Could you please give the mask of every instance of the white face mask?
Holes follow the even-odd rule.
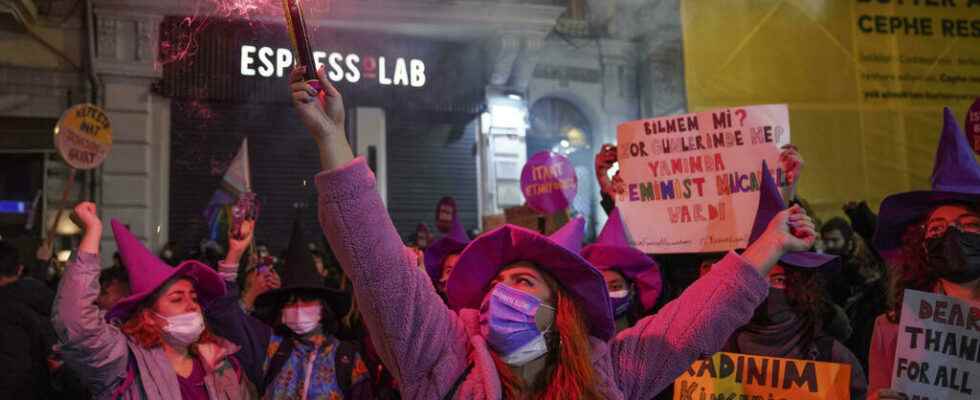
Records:
[[[288,327],[294,332],[299,335],[304,335],[316,329],[320,324],[322,313],[322,304],[317,304],[312,306],[294,307],[285,307],[282,311],[282,323]]]
[[[547,330],[536,337],[530,342],[516,350],[511,354],[503,355],[501,359],[507,364],[513,366],[522,366],[542,356],[548,352],[547,343],[544,335],[548,332]]]
[[[196,342],[205,328],[204,321],[201,312],[191,312],[170,317],[166,317],[159,314],[155,314],[167,321],[167,325],[163,329],[163,339],[173,346],[186,347]]]

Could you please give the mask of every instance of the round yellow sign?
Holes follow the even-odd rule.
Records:
[[[63,158],[71,167],[82,170],[97,168],[106,158],[111,150],[112,142],[112,126],[107,114],[100,108],[91,104],[78,104],[65,111],[54,129],[54,139],[56,147]]]

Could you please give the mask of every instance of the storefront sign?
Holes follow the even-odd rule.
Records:
[[[976,399],[980,392],[976,391],[980,386],[976,381],[980,375],[980,346],[980,303],[969,302],[937,294],[910,290],[905,290],[896,348],[892,388],[907,395],[911,399],[940,399],[959,400]]]
[[[844,364],[719,352],[710,357],[695,361],[688,370],[674,381],[674,400],[727,399],[816,400],[829,400],[850,399],[850,388],[851,366]]]
[[[98,107],[91,104],[80,104],[70,108],[64,112],[54,130],[55,144],[57,149],[67,164],[76,169],[85,170],[95,168],[102,164],[110,152],[112,144],[112,126],[106,113]]]
[[[383,86],[397,86],[419,88],[424,87],[427,81],[425,64],[422,60],[411,58],[375,56],[336,52],[314,51],[313,56],[318,69],[326,65],[327,78],[334,82],[359,83],[362,79],[374,81]],[[250,77],[255,76],[267,78],[287,76],[294,63],[293,52],[288,48],[275,48],[244,43],[241,47],[240,58],[240,75]]]
[[[779,185],[784,186],[785,177],[778,167],[779,146],[789,143],[790,135],[787,105],[761,105],[718,110],[623,123],[618,128],[618,158],[625,189],[618,197],[617,203],[636,247],[647,253],[692,253],[725,251],[746,246],[757,206],[762,160],[767,160]]]

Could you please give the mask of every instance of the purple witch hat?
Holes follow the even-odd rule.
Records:
[[[112,219],[111,225],[120,256],[129,276],[131,294],[114,305],[106,315],[108,321],[125,321],[138,306],[170,279],[179,276],[189,278],[193,283],[200,304],[205,305],[211,301],[224,295],[226,290],[224,283],[215,271],[206,265],[195,260],[187,260],[174,267],[169,266],[151,252],[130,232],[119,221]]]
[[[942,204],[957,203],[980,204],[980,167],[975,158],[965,135],[958,125],[950,108],[944,108],[944,126],[935,156],[934,167],[931,179],[932,183],[932,190],[910,191],[889,196],[881,202],[877,228],[874,238],[874,246],[883,253],[893,253],[901,247],[901,238],[907,227],[923,218],[931,209]]]
[[[573,296],[579,300],[591,335],[603,340],[610,340],[614,334],[612,309],[604,279],[600,272],[579,254],[584,234],[584,219],[579,217],[572,220],[549,237],[534,231],[508,224],[482,235],[469,244],[462,252],[459,260],[448,281],[447,292],[449,303],[455,309],[469,308],[478,310],[492,282],[502,268],[517,262],[531,262],[538,268],[550,274]]]
[[[654,260],[639,250],[630,245],[625,227],[619,209],[614,209],[609,215],[607,222],[597,239],[596,243],[588,246],[582,251],[582,256],[600,270],[617,270],[636,285],[637,294],[644,309],[649,309],[654,306],[661,293],[663,284],[658,265]]]
[[[458,218],[454,218],[451,229],[446,236],[436,241],[424,250],[424,261],[427,273],[434,282],[439,281],[442,273],[443,263],[448,256],[459,253],[469,244],[470,240]]]
[[[769,169],[767,163],[763,161],[759,204],[750,237],[749,242],[754,242],[764,233],[772,219],[780,212],[787,208],[785,204]],[[817,268],[829,265],[836,267],[839,260],[837,256],[806,251],[802,252],[789,252],[779,259],[780,264],[801,268]]]

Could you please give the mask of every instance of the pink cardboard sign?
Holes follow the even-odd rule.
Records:
[[[766,159],[779,186],[784,186],[786,178],[778,167],[779,147],[789,143],[790,135],[788,110],[786,105],[761,105],[732,108],[628,122],[618,126],[618,159],[625,190],[617,196],[617,204],[634,246],[645,252],[655,254],[678,253],[718,252],[744,247],[750,235],[758,204],[762,161]]]

